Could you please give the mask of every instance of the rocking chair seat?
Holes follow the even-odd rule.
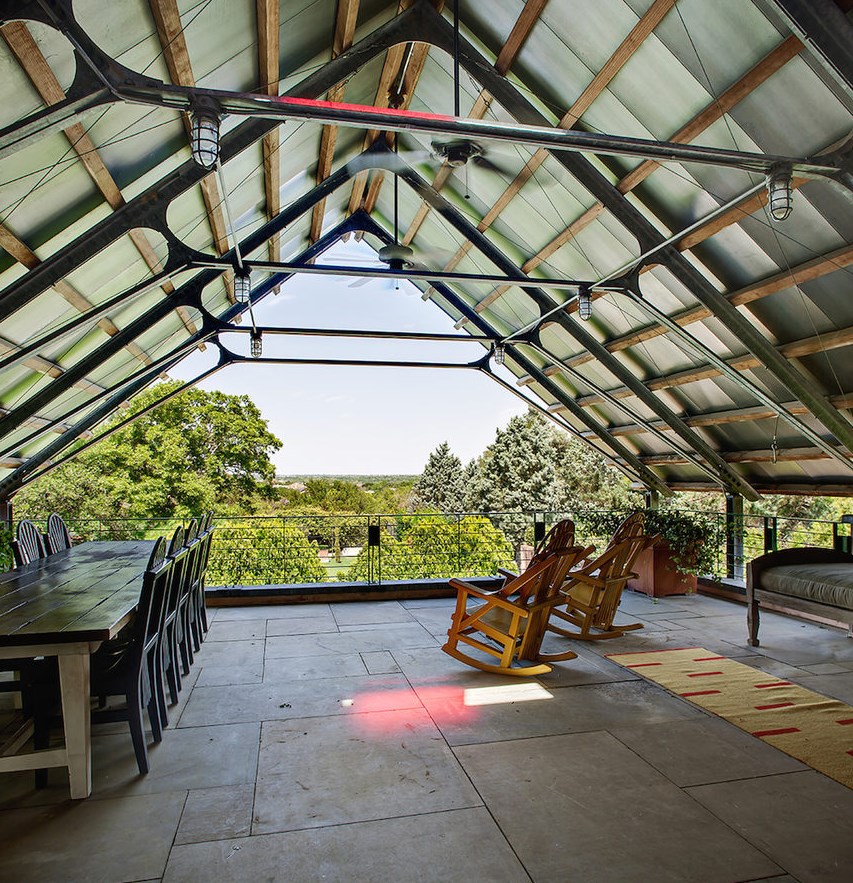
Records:
[[[455,658],[480,670],[517,676],[533,676],[550,672],[551,666],[541,658],[540,647],[553,605],[563,600],[559,590],[569,569],[590,551],[579,547],[572,547],[548,554],[518,577],[496,591],[487,592],[459,579],[450,580],[450,585],[457,590],[457,605],[443,650]],[[568,652],[547,657],[549,662],[577,657],[575,653]],[[469,655],[460,645],[477,650],[480,656]],[[495,663],[488,662],[483,656],[497,658]]]

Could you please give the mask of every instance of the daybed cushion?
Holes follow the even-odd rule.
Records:
[[[764,570],[761,576],[761,588],[782,594],[812,601],[838,608],[853,610],[853,564],[845,563],[814,563],[773,567]]]

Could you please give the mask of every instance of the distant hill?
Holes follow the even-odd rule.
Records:
[[[359,475],[339,474],[295,474],[293,475],[276,475],[276,483],[285,485],[297,482],[305,482],[310,479],[320,479],[344,481],[364,485],[383,485],[416,482],[420,474]]]

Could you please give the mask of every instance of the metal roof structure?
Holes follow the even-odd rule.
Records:
[[[853,494],[853,298],[850,293],[853,258],[853,23],[848,0],[507,0],[496,3],[356,0],[118,0],[0,0],[0,183],[0,501],[56,463],[132,397],[200,346],[218,352],[217,369],[251,357],[226,346],[221,335],[250,332],[248,309],[301,271],[410,277],[426,301],[451,315],[462,337],[480,339],[485,352],[467,368],[485,372],[594,445],[636,481],[652,490],[712,489],[753,499],[763,492]],[[335,241],[355,235],[376,249],[397,243],[375,270],[324,267],[321,256]],[[202,168],[190,154],[191,119],[219,119],[218,168]],[[250,304],[240,301],[241,274],[252,268]],[[516,380],[509,384],[493,366],[500,359]]]

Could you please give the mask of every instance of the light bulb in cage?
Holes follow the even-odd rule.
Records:
[[[766,181],[770,214],[774,221],[780,222],[786,220],[792,212],[793,203],[792,168],[785,164],[776,164],[769,170]]]
[[[191,118],[191,151],[194,161],[204,169],[211,170],[216,166],[219,154],[219,115],[215,108],[208,105],[201,105],[193,110]]]
[[[234,278],[234,291],[235,301],[239,304],[247,304],[250,302],[251,288],[251,274],[248,269],[244,268],[241,270],[236,268]]]
[[[494,357],[496,365],[503,365],[505,362],[505,345],[502,343],[497,343],[494,348]]]
[[[578,315],[580,319],[586,321],[590,319],[592,315],[592,300],[590,288],[585,286],[579,289],[578,296]]]
[[[262,332],[257,329],[253,329],[250,333],[250,354],[252,358],[257,359],[261,358],[263,351]]]

